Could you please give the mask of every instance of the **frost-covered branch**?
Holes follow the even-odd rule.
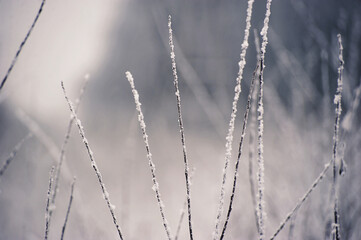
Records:
[[[324,178],[327,171],[330,167],[333,161],[333,159],[331,159],[325,166],[323,170],[313,183],[311,186],[303,196],[297,203],[295,207],[289,212],[285,218],[280,224],[280,225],[270,239],[271,240],[275,239],[275,238],[280,232],[284,227],[285,225],[297,211],[308,198],[312,192],[322,180]]]
[[[334,134],[333,139],[333,156],[332,154],[333,162],[333,179],[332,188],[334,204],[333,209],[333,213],[334,217],[332,234],[334,240],[340,240],[340,225],[339,221],[338,198],[338,191],[337,186],[338,174],[336,161],[338,149],[339,140],[339,136],[340,118],[342,110],[341,103],[342,97],[343,75],[342,77],[344,66],[343,53],[343,49],[341,36],[342,35],[338,34],[339,52],[339,59],[340,65],[338,69],[338,75],[337,88],[336,93],[334,99],[334,104],[336,105],[335,114]]]
[[[53,166],[50,172],[49,177],[49,183],[48,187],[46,203],[45,216],[46,223],[45,226],[45,234],[44,239],[47,240],[48,238],[49,231],[50,225],[50,211],[51,205],[50,207],[51,195],[52,187],[53,183],[54,173],[55,167]]]
[[[148,136],[146,132],[146,126],[143,113],[142,114],[141,104],[139,100],[139,96],[138,92],[135,88],[134,81],[132,74],[128,71],[126,73],[126,77],[131,87],[134,99],[136,105],[136,109],[138,113],[138,119],[142,133],[145,145],[147,156],[148,161],[152,177],[153,185],[152,189],[154,190],[159,208],[164,227],[168,238],[170,240],[172,239],[171,231],[167,220],[165,216],[164,205],[160,194],[159,185],[156,178],[155,171],[155,166],[152,159],[152,155],[150,151],[149,141],[148,140]]]
[[[172,68],[174,80],[175,93],[177,102],[178,120],[180,131],[184,162],[185,169],[186,191],[187,200],[188,216],[188,220],[190,239],[193,240],[192,222],[191,213],[191,198],[190,189],[189,170],[189,166],[186,149],[184,128],[181,110],[181,100],[178,81],[177,68],[175,58],[175,54],[173,41],[172,28],[171,16],[169,15],[168,21],[169,37],[169,43],[171,51],[170,55],[172,63]]]
[[[183,207],[181,210],[180,217],[179,219],[177,228],[176,233],[174,239],[174,240],[178,240],[179,234],[180,234],[181,226],[188,204],[187,197],[186,198],[184,202]],[[195,168],[192,168],[192,169],[189,176],[189,184],[192,185],[192,179],[194,175]]]
[[[230,201],[226,218],[222,231],[222,233],[220,239],[222,240],[224,237],[225,233],[229,220],[232,209],[235,193],[237,183],[238,175],[239,164],[242,153],[243,144],[246,132],[246,130],[251,103],[254,99],[252,99],[254,88],[255,83],[255,79],[257,76],[258,69],[258,65],[257,65],[252,78],[250,86],[246,109],[244,116],[241,135],[240,140],[238,154],[236,163],[235,167],[233,184],[232,191],[230,198]]]
[[[337,170],[335,164],[336,160],[339,130],[340,117],[342,109],[341,108],[342,86],[342,73],[344,65],[342,54],[342,49],[341,36],[338,34],[339,46],[340,51],[339,56],[340,66],[338,70],[339,75],[338,80],[338,85],[334,100],[334,102],[336,105],[335,113],[336,115],[335,120],[333,142],[333,154],[331,159],[325,166],[323,170],[320,174],[316,179],[312,185],[298,202],[291,212],[285,218],[270,239],[273,240],[279,233],[283,229],[285,225],[298,210],[321,181],[332,164],[333,168],[333,184],[335,184],[335,175],[337,178]],[[334,239],[340,239],[339,233],[339,229],[338,210],[337,201],[335,201],[333,209],[334,213],[334,230],[333,228]],[[333,189],[335,196],[334,200],[337,200],[336,189]]]
[[[239,68],[238,75],[236,81],[236,85],[234,91],[234,97],[232,105],[232,109],[226,141],[226,146],[225,161],[223,171],[221,187],[220,196],[217,212],[215,223],[215,228],[213,234],[213,240],[217,239],[219,235],[219,231],[221,218],[223,210],[224,203],[225,187],[226,182],[228,165],[232,155],[233,134],[237,110],[237,106],[239,98],[241,91],[241,83],[243,76],[243,71],[246,64],[246,59],[245,61],[246,54],[249,44],[248,45],[249,32],[251,25],[252,10],[253,6],[254,0],[249,0],[248,3],[246,21],[246,27],[244,33],[245,33],[243,42],[241,48],[240,60],[238,64]]]
[[[257,178],[258,182],[257,207],[258,211],[257,213],[258,217],[259,233],[259,239],[263,240],[265,236],[265,228],[264,224],[266,216],[265,208],[264,193],[264,169],[263,146],[264,117],[263,94],[263,86],[264,82],[263,80],[263,76],[265,65],[264,66],[266,48],[268,43],[268,39],[267,35],[269,26],[269,22],[271,11],[271,6],[272,0],[267,0],[266,8],[266,12],[264,21],[264,25],[261,32],[262,39],[261,52],[260,64],[259,85],[258,111],[258,170],[258,174]]]
[[[63,162],[65,158],[65,156],[66,148],[70,138],[70,135],[73,125],[75,119],[73,114],[71,114],[66,133],[63,142],[60,153],[59,161],[56,167],[55,175],[54,180],[54,189],[51,201],[51,205],[55,206],[56,198],[58,192],[60,175]],[[77,113],[81,101],[86,87],[89,80],[89,76],[88,74],[84,76],[85,80],[82,87],[81,88],[79,96],[76,100],[75,103],[75,112]],[[51,210],[50,213],[50,221],[51,221],[53,210]]]
[[[252,100],[250,112],[251,116],[250,123],[249,129],[250,127],[249,144],[249,156],[248,160],[249,160],[248,174],[249,176],[250,190],[252,201],[256,224],[257,232],[259,232],[258,217],[257,213],[256,200],[256,193],[254,180],[253,167],[256,146],[255,143],[256,127],[257,117],[256,119],[257,100],[259,84],[258,77],[259,72],[260,52],[260,44],[257,30],[255,28],[254,31],[255,43],[257,54],[258,69],[254,88],[252,95]]]
[[[99,184],[101,188],[102,193],[107,205],[113,220],[113,222],[117,230],[119,237],[121,240],[123,239],[120,227],[118,224],[116,216],[114,211],[115,207],[110,201],[108,191],[107,191],[100,172],[95,161],[94,155],[90,147],[88,140],[86,139],[84,130],[80,120],[79,119],[76,114],[75,109],[72,102],[69,99],[66,93],[66,92],[63,81],[62,80],[61,85],[63,90],[64,96],[68,104],[69,108],[71,112],[74,117],[76,124],[79,130],[79,133],[85,145],[91,164],[92,168],[93,168],[98,179]]]

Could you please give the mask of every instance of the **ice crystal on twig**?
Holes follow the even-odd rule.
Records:
[[[44,239],[47,240],[48,238],[49,231],[50,225],[50,217],[51,199],[51,194],[53,182],[54,174],[55,167],[53,166],[50,172],[49,177],[49,183],[48,187],[46,203],[45,218],[46,222],[45,229],[45,235]]]
[[[72,102],[69,99],[66,93],[66,92],[63,81],[61,84],[63,90],[64,96],[68,104],[70,110],[74,117],[77,126],[79,130],[79,133],[84,143],[89,156],[90,161],[93,168],[98,179],[99,184],[105,200],[113,220],[113,222],[117,230],[119,237],[121,240],[123,239],[120,227],[118,224],[116,216],[113,208],[111,207],[112,205],[110,201],[109,196],[107,193],[107,191],[100,172],[95,161],[94,155],[90,148],[90,146],[88,140],[86,139],[84,130],[82,124],[81,126],[81,122],[77,116],[75,109]]]
[[[222,176],[222,181],[221,186],[220,197],[216,216],[215,227],[213,234],[213,240],[217,239],[219,235],[219,230],[221,218],[223,210],[224,203],[225,187],[228,167],[232,154],[233,135],[236,116],[237,110],[237,106],[239,98],[241,91],[241,83],[243,76],[243,71],[246,64],[246,59],[245,61],[246,54],[249,44],[248,45],[249,32],[251,25],[252,10],[253,6],[254,0],[249,0],[248,3],[246,21],[246,27],[244,33],[245,33],[243,42],[241,48],[240,60],[238,64],[239,68],[238,75],[236,81],[236,85],[234,91],[234,97],[232,105],[232,109],[226,141],[226,146],[225,161]]]
[[[177,102],[178,120],[180,131],[184,162],[185,169],[186,191],[187,200],[188,216],[188,220],[190,239],[193,240],[192,222],[191,213],[191,201],[189,173],[189,165],[188,161],[186,148],[185,137],[183,122],[181,110],[181,101],[179,88],[178,83],[177,67],[176,66],[174,46],[173,42],[172,27],[171,17],[170,14],[168,19],[169,39],[169,43],[171,51],[170,56],[171,56],[172,66],[174,81],[175,93]]]
[[[56,167],[55,175],[54,180],[54,189],[52,197],[52,205],[54,205],[55,207],[56,197],[58,192],[59,186],[59,182],[61,171],[62,165],[65,158],[65,156],[66,148],[70,138],[70,134],[72,129],[75,118],[73,114],[71,114],[66,133],[64,138],[63,143],[61,148],[59,161]],[[81,88],[79,96],[76,100],[75,103],[75,112],[77,113],[81,101],[86,87],[89,80],[89,76],[87,73],[84,78],[85,80],[82,87]],[[51,220],[53,211],[50,211],[50,222]]]
[[[128,81],[130,84],[136,107],[136,109],[138,113],[138,119],[142,133],[143,138],[145,145],[147,156],[148,162],[150,169],[152,177],[153,186],[152,189],[154,190],[159,208],[164,227],[168,238],[170,240],[172,239],[171,231],[167,220],[166,220],[163,201],[162,201],[159,188],[159,185],[156,178],[155,171],[155,166],[152,159],[152,155],[150,151],[149,141],[148,140],[148,136],[146,132],[146,126],[143,113],[142,114],[141,104],[139,100],[139,96],[138,92],[135,88],[134,81],[133,77],[131,73],[127,71],[126,73],[126,77]]]
[[[264,224],[266,216],[264,194],[264,169],[263,146],[264,117],[263,94],[263,83],[264,85],[263,76],[265,66],[264,62],[266,49],[268,43],[268,39],[267,35],[269,26],[269,21],[271,13],[271,6],[272,0],[267,0],[266,8],[266,12],[264,21],[264,25],[261,32],[262,39],[261,52],[260,64],[259,85],[258,111],[258,172],[257,177],[258,183],[257,206],[257,210],[259,230],[259,239],[263,240],[265,236],[265,228]]]

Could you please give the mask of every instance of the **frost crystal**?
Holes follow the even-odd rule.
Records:
[[[105,190],[104,189],[103,197],[104,199],[108,199],[109,197],[109,193]]]
[[[50,204],[49,207],[49,211],[54,211],[56,208],[57,207],[53,204]]]
[[[159,183],[155,183],[154,185],[153,183],[152,190],[156,192],[159,187],[158,184]]]

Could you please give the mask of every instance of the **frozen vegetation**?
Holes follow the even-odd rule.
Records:
[[[361,111],[359,107],[361,92],[361,3],[357,1],[286,1],[176,1],[162,2],[154,0],[115,1],[105,0],[101,3],[82,0],[76,2],[43,0],[31,3],[18,1],[0,2],[0,72],[3,76],[0,83],[0,239],[215,239],[290,239],[344,239],[357,240],[361,238],[361,150]],[[67,63],[76,67],[67,70]],[[80,62],[94,63],[91,67]]]

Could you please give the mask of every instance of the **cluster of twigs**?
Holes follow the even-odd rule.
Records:
[[[267,0],[264,24],[261,32],[262,42],[261,47],[255,30],[256,47],[258,51],[257,62],[250,85],[239,143],[238,151],[233,178],[233,184],[226,216],[221,229],[221,224],[224,207],[225,189],[227,177],[227,171],[232,155],[233,134],[234,132],[238,101],[240,96],[244,69],[246,64],[246,56],[254,0],[249,0],[248,3],[245,33],[240,56],[239,69],[234,90],[234,95],[225,147],[226,148],[225,159],[222,177],[220,196],[213,235],[214,240],[224,238],[231,214],[237,185],[239,166],[248,123],[249,113],[252,117],[250,129],[249,176],[254,209],[256,217],[256,225],[260,240],[266,239],[266,212],[263,147],[264,115],[264,108],[263,104],[265,56],[268,40],[268,33],[272,0]],[[98,180],[99,185],[120,239],[124,238],[114,210],[115,206],[111,202],[100,172],[81,123],[77,115],[79,104],[84,92],[88,77],[85,82],[75,107],[67,96],[63,81],[61,85],[65,98],[70,110],[71,115],[57,165],[51,168],[46,201],[46,214],[45,239],[49,238],[50,223],[55,206],[62,166],[65,158],[66,150],[73,124],[77,126],[81,137],[86,149],[93,169]],[[337,91],[334,100],[336,106],[335,115],[332,158],[327,164],[311,186],[288,214],[270,238],[275,239],[285,226],[292,218],[325,176],[329,168],[333,166],[333,180],[332,185],[333,201],[333,239],[340,240],[340,225],[338,205],[338,163],[337,158],[340,141],[339,136],[340,121],[344,62],[343,57],[341,35],[338,35],[339,47],[339,59],[340,65],[338,71]],[[186,188],[186,200],[184,206],[187,210],[189,235],[190,239],[194,239],[192,220],[191,195],[191,176],[189,159],[187,155],[184,125],[182,116],[181,97],[178,77],[171,16],[168,17],[168,24],[170,55],[175,93],[181,144],[183,152],[184,169]],[[178,239],[181,223],[186,210],[182,212],[175,237],[173,237],[165,212],[163,202],[161,197],[159,184],[156,177],[156,171],[151,152],[139,95],[135,87],[134,78],[130,72],[126,72],[126,77],[130,84],[138,114],[138,119],[144,142],[154,190],[166,235],[169,240]],[[43,0],[34,21],[19,48],[0,86],[1,91],[19,56],[24,46],[37,22],[45,4],[45,0]],[[25,141],[33,135],[28,133],[15,147],[0,169],[0,178],[2,176]],[[253,179],[253,159],[256,154],[253,149],[255,142],[255,129],[257,121],[257,138],[257,160],[258,164],[257,179],[257,191]],[[60,239],[63,239],[74,195],[75,177],[71,187],[70,198]]]

